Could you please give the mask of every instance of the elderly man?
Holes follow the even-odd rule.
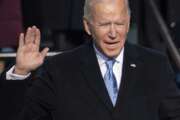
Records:
[[[85,31],[92,37],[92,41],[73,50],[60,54],[49,59],[42,66],[42,70],[41,74],[37,75],[28,91],[24,108],[19,119],[26,120],[180,120],[180,93],[174,82],[174,75],[167,61],[166,57],[152,50],[132,45],[125,43],[127,34],[129,29],[130,17],[130,12],[127,0],[86,0],[84,8],[84,17],[83,19]],[[20,36],[20,42],[15,66],[6,74],[6,79],[14,79],[16,78],[23,79],[29,76],[30,72],[38,67],[42,64],[48,50],[46,47],[42,52],[39,52],[40,34],[39,30],[36,27],[28,28],[26,35],[22,34]]]

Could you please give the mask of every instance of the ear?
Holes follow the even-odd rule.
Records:
[[[131,18],[132,17],[128,16],[128,20],[127,27],[127,32],[128,34],[130,28],[130,24],[131,20],[130,22]]]
[[[83,18],[83,22],[84,28],[87,34],[91,36],[91,33],[89,24],[87,19],[85,18]]]

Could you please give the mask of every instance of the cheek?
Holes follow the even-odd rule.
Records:
[[[99,41],[97,42],[99,42],[103,41],[106,37],[108,33],[106,30],[95,30],[94,33],[93,37],[97,40]]]
[[[128,30],[124,28],[125,29],[122,29],[118,30],[118,34],[120,37],[121,38],[126,38],[128,31]]]

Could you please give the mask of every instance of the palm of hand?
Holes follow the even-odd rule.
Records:
[[[37,68],[41,65],[42,65],[44,58],[39,51],[34,44],[30,44],[32,45],[28,45],[24,46],[18,50],[16,61],[16,65],[21,69],[25,69],[28,73],[29,72],[36,69]]]
[[[47,48],[43,49],[41,52],[39,51],[40,41],[40,33],[39,29],[37,29],[34,25],[32,28],[28,28],[28,29],[24,38],[24,34],[20,34],[19,43],[19,45],[17,53],[15,69],[15,73],[18,74],[26,74],[32,71],[33,70],[37,69],[41,64],[42,66],[45,57],[49,49]]]

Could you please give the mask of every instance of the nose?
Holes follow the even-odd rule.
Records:
[[[113,23],[112,25],[111,23],[109,31],[109,36],[111,39],[115,39],[117,34],[116,31],[116,29]]]

